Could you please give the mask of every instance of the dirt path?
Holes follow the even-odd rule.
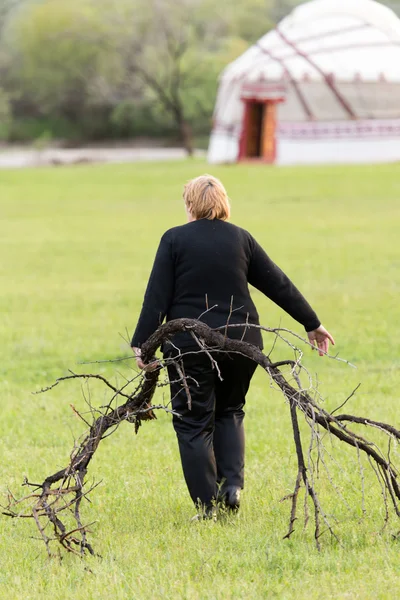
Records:
[[[159,161],[176,160],[185,158],[186,154],[184,150],[180,148],[162,148],[158,147],[150,148],[139,148],[89,147],[73,149],[52,148],[41,151],[24,147],[18,148],[0,150],[0,168],[17,168],[34,167],[50,165],[56,166],[61,165],[92,163],[124,163],[144,161]],[[204,155],[204,152],[198,151],[196,155]]]

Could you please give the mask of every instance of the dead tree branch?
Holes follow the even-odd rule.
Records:
[[[179,332],[189,332],[196,341],[199,353],[205,353],[209,358],[213,367],[218,366],[212,354],[218,352],[238,353],[254,361],[269,375],[270,379],[281,391],[289,404],[292,429],[297,460],[297,472],[293,493],[284,499],[291,499],[289,527],[285,537],[290,537],[295,530],[295,523],[298,518],[298,501],[301,488],[305,489],[304,514],[304,526],[309,518],[307,497],[314,510],[314,534],[316,545],[320,548],[320,536],[326,531],[336,535],[323,509],[315,487],[314,466],[311,454],[314,445],[323,465],[321,430],[354,449],[362,476],[361,455],[366,457],[381,487],[385,510],[385,525],[389,518],[389,503],[393,507],[395,514],[400,518],[400,489],[398,479],[398,470],[392,462],[390,452],[392,440],[400,441],[400,430],[389,424],[363,417],[359,417],[348,414],[335,415],[322,408],[301,385],[299,374],[303,368],[300,361],[301,353],[292,343],[284,339],[296,353],[296,360],[273,361],[257,347],[238,339],[232,339],[226,336],[227,328],[237,326],[228,324],[221,329],[223,333],[211,329],[199,320],[187,319],[177,319],[161,326],[142,347],[142,358],[144,363],[150,363],[159,347]],[[54,384],[39,391],[44,392],[51,390],[58,384],[73,379],[98,380],[113,392],[111,400],[101,410],[88,406],[93,414],[99,414],[93,421],[86,436],[72,451],[69,464],[63,469],[45,478],[44,482],[32,484],[26,480],[23,484],[34,488],[33,492],[18,500],[10,491],[2,514],[15,518],[33,518],[49,555],[51,542],[56,541],[67,551],[76,554],[95,553],[87,538],[90,525],[84,525],[81,516],[81,504],[97,484],[85,489],[89,464],[101,441],[110,435],[124,421],[133,423],[137,432],[143,420],[155,419],[154,409],[161,409],[174,413],[164,405],[152,405],[152,399],[157,387],[162,387],[166,383],[158,383],[160,370],[172,359],[168,359],[155,370],[137,375],[119,388],[100,375],[72,373],[56,380]],[[383,452],[371,441],[348,428],[349,423],[376,429],[388,439],[387,451]],[[306,464],[298,417],[299,412],[303,414],[311,430],[311,437]],[[178,364],[178,374],[186,392],[189,406],[191,401],[189,385],[182,366]],[[296,387],[292,386],[279,369],[289,365]],[[289,330],[261,328],[278,337],[291,334]],[[67,527],[66,514],[73,516],[73,527]],[[136,387],[130,395],[128,389],[133,381]],[[342,408],[355,391],[337,408]],[[241,327],[253,327],[248,322]],[[74,406],[73,411],[83,418]],[[52,528],[53,538],[47,531]]]

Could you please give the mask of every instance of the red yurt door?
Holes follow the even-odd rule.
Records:
[[[239,156],[239,160],[257,159],[269,163],[274,163],[276,155],[276,140],[275,136],[276,120],[276,101],[271,101],[267,100],[262,102],[256,101],[246,101],[244,120]]]

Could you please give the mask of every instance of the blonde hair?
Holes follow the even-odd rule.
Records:
[[[188,210],[195,219],[216,219],[227,220],[230,215],[230,205],[226,190],[220,180],[208,174],[205,174],[189,181],[184,187],[183,197]]]

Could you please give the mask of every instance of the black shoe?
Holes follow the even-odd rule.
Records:
[[[205,520],[211,520],[214,522],[218,521],[217,520],[217,511],[216,507],[212,506],[213,507],[208,507],[202,510],[199,510],[201,511],[189,520],[193,522]]]
[[[223,503],[229,510],[235,511],[239,510],[240,502],[241,488],[237,486],[227,486],[222,492],[219,498]]]

